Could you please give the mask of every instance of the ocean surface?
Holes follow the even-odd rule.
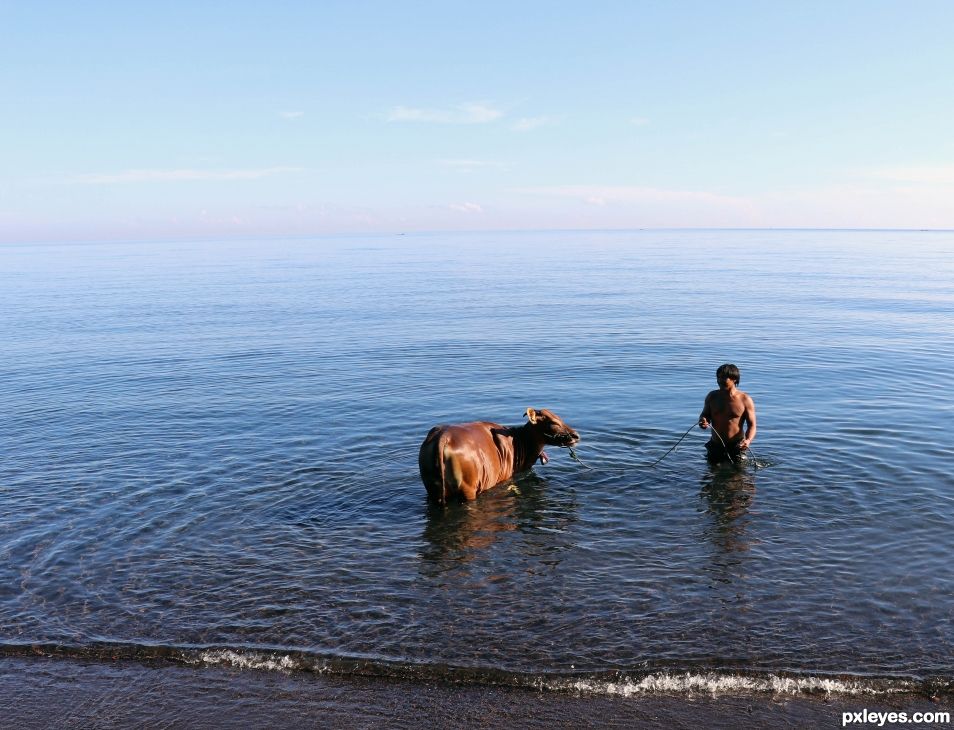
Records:
[[[950,692],[954,676],[954,232],[717,230],[436,234],[243,241],[2,245],[0,254],[0,660],[34,654],[104,662],[119,658],[265,671],[278,670],[620,694],[655,692]],[[518,425],[527,406],[552,409],[582,435],[575,461],[566,450],[548,448],[551,460],[468,504],[429,506],[417,467],[418,446],[434,424],[478,420]],[[737,467],[708,467],[703,455],[707,434],[692,428],[722,362],[735,362],[756,405],[759,430],[748,461]],[[687,432],[677,449],[651,466]]]

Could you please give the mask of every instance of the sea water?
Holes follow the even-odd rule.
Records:
[[[432,234],[228,241],[0,245],[0,654],[43,652],[97,660],[120,656],[213,665],[484,682],[621,694],[649,691],[889,692],[954,681],[954,455],[951,425],[954,414],[954,232],[721,230]],[[419,445],[432,425],[484,419],[517,426],[527,406],[552,409],[581,434],[577,462],[564,450],[549,448],[550,460],[469,504],[430,506],[416,466]],[[758,435],[744,465],[714,468],[704,462],[704,432],[691,428],[723,362],[737,363],[758,415]],[[689,429],[677,449],[651,467]]]

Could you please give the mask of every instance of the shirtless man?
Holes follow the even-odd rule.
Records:
[[[740,370],[733,364],[723,364],[715,372],[720,389],[711,391],[706,397],[704,407],[699,418],[699,426],[704,430],[712,426],[714,434],[706,444],[707,456],[710,462],[717,463],[727,459],[733,462],[738,462],[742,453],[756,437],[756,417],[754,403],[751,397],[737,388],[740,378]]]

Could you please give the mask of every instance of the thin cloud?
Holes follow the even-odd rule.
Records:
[[[295,120],[300,118],[304,116],[304,111],[283,111],[279,113],[281,117],[288,120]]]
[[[518,119],[511,128],[515,131],[522,132],[530,131],[549,124],[553,121],[550,117],[545,116],[540,116],[536,117],[529,117]]]
[[[451,210],[466,213],[476,213],[478,214],[483,213],[483,209],[481,205],[470,202],[464,202],[466,203],[452,204],[448,206]]]
[[[483,124],[493,122],[502,117],[504,112],[483,103],[465,103],[449,109],[425,109],[400,106],[392,108],[386,116],[388,122],[417,122],[447,124]]]
[[[870,175],[876,179],[901,183],[911,183],[929,185],[954,185],[954,164],[946,165],[920,166],[908,166],[881,168],[874,170]]]
[[[470,159],[444,159],[439,161],[440,164],[445,166],[469,171],[474,169],[485,168],[497,168],[504,167],[504,163],[493,161],[478,160]]]
[[[648,126],[652,120],[646,117],[630,117],[630,123],[635,126]]]
[[[178,182],[254,180],[285,173],[301,171],[301,168],[279,166],[259,169],[229,170],[176,169],[172,170],[140,169],[128,170],[116,173],[93,173],[78,175],[68,179],[67,182],[92,185],[113,184],[129,184],[159,182]]]
[[[954,196],[954,185],[901,183],[887,186],[840,184],[819,187],[765,192],[755,199],[764,220],[778,226],[910,228],[954,229],[954,216],[950,203]]]
[[[575,199],[601,207],[613,204],[652,203],[699,203],[723,205],[735,207],[749,204],[749,199],[701,191],[686,191],[634,186],[596,186],[573,185],[526,188],[517,191],[523,193]]]

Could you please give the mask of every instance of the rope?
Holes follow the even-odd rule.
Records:
[[[718,437],[720,442],[721,442],[726,455],[731,463],[735,464],[735,461],[730,454],[727,446],[715,427],[710,424],[710,427],[713,433]]]
[[[732,464],[736,464],[730,453],[723,439],[716,429],[710,425],[710,427],[717,436],[722,444],[726,454]],[[758,471],[758,462],[754,453],[750,447],[746,447],[745,451],[748,451],[755,470]]]
[[[660,457],[650,464],[646,465],[638,465],[638,468],[653,468],[675,450],[694,428],[698,426],[698,422],[691,425],[681,437],[677,440],[675,444]],[[710,424],[711,430],[718,438],[721,443],[726,454],[731,463],[736,463],[729,452],[726,444],[719,432]],[[575,461],[588,470],[594,470],[579,458],[574,449],[571,447],[568,449],[571,459]],[[758,470],[758,464],[755,456],[751,449],[747,448],[755,469]]]
[[[568,451],[571,459],[576,461],[587,470],[592,470],[592,468],[585,464],[578,456],[575,451],[572,447],[568,447]]]
[[[651,464],[645,468],[652,468],[659,463],[678,447],[678,446],[699,423],[694,423],[680,438],[669,450],[658,459]]]

